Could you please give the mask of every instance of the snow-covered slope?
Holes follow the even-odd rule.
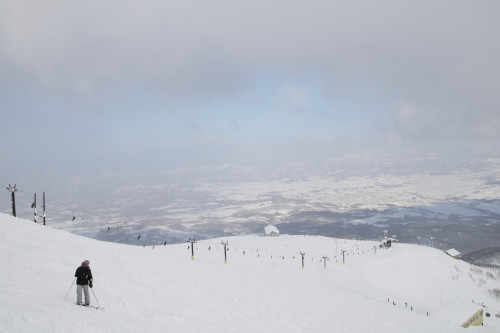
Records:
[[[0,286],[0,332],[385,332],[463,332],[459,325],[484,303],[492,316],[486,319],[479,332],[500,332],[500,319],[494,317],[500,310],[500,302],[488,292],[500,287],[500,278],[497,273],[475,267],[450,257],[435,249],[398,243],[389,250],[374,249],[379,243],[308,236],[287,236],[273,237],[245,236],[206,240],[195,244],[194,261],[187,244],[147,247],[101,242],[6,215],[0,213]],[[103,311],[75,306],[74,271],[84,259],[89,259],[94,277],[92,303],[102,305]],[[229,242],[228,261],[225,265],[222,240]],[[306,253],[303,270],[300,252]],[[342,250],[346,251],[345,264],[342,264]],[[323,255],[329,257],[324,267]]]

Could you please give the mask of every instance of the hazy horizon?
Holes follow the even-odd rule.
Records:
[[[311,2],[295,1],[252,2],[213,1],[206,3],[186,1],[123,1],[117,2],[9,1],[0,3],[0,148],[2,181],[6,183],[28,183],[27,179],[38,179],[42,187],[83,175],[100,176],[110,173],[153,172],[228,164],[265,166],[318,158],[337,158],[347,155],[378,152],[382,155],[431,153],[464,156],[499,156],[500,95],[496,92],[500,82],[499,3],[494,1],[469,2],[465,1],[421,1],[414,3],[395,1],[359,2],[323,1]]]

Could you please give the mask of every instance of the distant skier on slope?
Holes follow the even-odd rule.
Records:
[[[77,305],[90,305],[89,287],[92,288],[93,286],[93,279],[88,260],[85,260],[81,265],[81,266],[76,269],[75,276],[77,279]],[[85,296],[85,303],[82,303],[82,288]]]

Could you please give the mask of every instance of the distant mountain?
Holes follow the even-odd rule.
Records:
[[[493,268],[500,269],[500,247],[492,247],[494,248],[489,248],[476,251],[466,254],[462,255],[462,260],[466,261],[472,264],[483,267],[488,267]]]

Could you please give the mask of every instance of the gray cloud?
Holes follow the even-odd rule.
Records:
[[[393,1],[370,3],[356,2],[324,2],[306,3],[298,1],[250,2],[214,1],[207,3],[183,1],[147,1],[140,4],[133,1],[107,2],[93,1],[69,2],[59,1],[7,1],[2,4],[2,69],[21,75],[22,85],[31,84],[46,92],[85,100],[106,98],[128,90],[148,89],[171,98],[196,96],[200,98],[232,94],[246,87],[255,70],[283,71],[289,75],[315,72],[324,78],[327,92],[334,96],[341,94],[365,95],[390,101],[396,99],[425,99],[433,103],[453,100],[491,104],[497,101],[494,85],[499,83],[500,71],[496,63],[500,53],[497,17],[500,6],[496,2],[484,1],[481,5],[460,1],[404,3]]]
[[[19,124],[22,114],[30,119],[35,109],[40,118],[62,119],[73,125],[79,138],[68,141],[90,154],[100,140],[110,136],[98,125],[104,114],[115,110],[117,119],[144,112],[179,113],[178,104],[237,100],[249,90],[255,89],[262,75],[275,78],[290,77],[298,79],[313,76],[317,78],[320,94],[333,105],[331,109],[316,110],[321,116],[338,112],[338,103],[347,103],[357,110],[350,118],[391,120],[373,123],[362,142],[370,141],[373,131],[391,141],[396,137],[418,142],[421,138],[436,140],[498,140],[500,136],[500,95],[497,91],[500,84],[499,1],[423,1],[413,2],[391,1],[364,2],[358,1],[211,1],[207,2],[181,1],[21,1],[7,0],[0,3],[0,117],[10,122]],[[268,99],[291,109],[307,109],[311,97],[306,87],[281,85],[272,89],[278,95]],[[214,137],[213,133],[202,133],[174,146],[188,149],[190,143],[213,137],[210,142],[226,142],[231,139]],[[250,125],[230,114],[222,128],[231,127],[233,131],[245,129]],[[194,116],[184,125],[195,134],[205,127],[203,120]],[[64,126],[54,120],[50,141],[45,143],[64,141],[67,133],[54,134]],[[14,130],[6,130],[0,138],[4,141]],[[79,119],[89,112],[96,120]],[[26,132],[39,125],[25,124]],[[224,147],[212,155],[223,155]],[[143,139],[138,135],[129,144]],[[248,151],[267,145],[260,143]],[[168,146],[161,153],[172,153]],[[239,151],[233,143],[230,151]],[[247,102],[250,107],[259,101]],[[208,155],[200,148],[199,155]],[[101,153],[106,158],[110,158],[106,151]]]

